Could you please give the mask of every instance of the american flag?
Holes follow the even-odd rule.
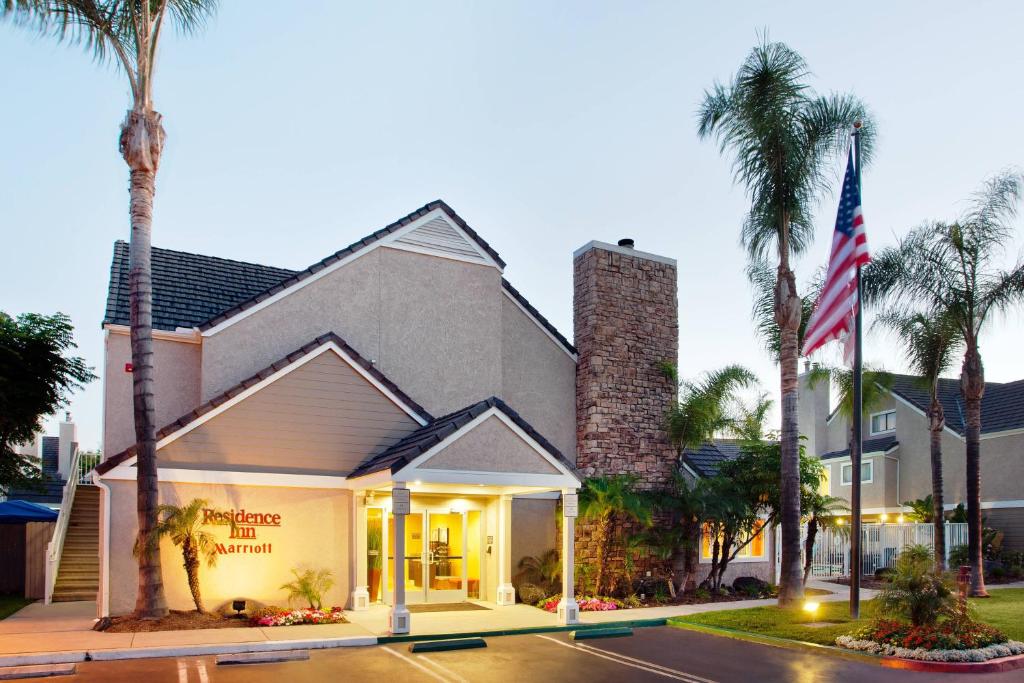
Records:
[[[804,355],[807,356],[831,340],[841,340],[845,343],[844,358],[847,364],[852,366],[854,321],[858,303],[856,268],[870,262],[861,204],[860,190],[855,174],[851,149],[842,190],[827,274],[820,296],[807,327],[804,338]]]

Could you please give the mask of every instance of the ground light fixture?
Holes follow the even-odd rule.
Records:
[[[242,618],[242,613],[246,608],[246,600],[242,599],[237,599],[232,602],[232,607],[236,612],[235,618]]]
[[[815,615],[820,607],[820,603],[816,601],[805,601],[803,605],[803,611],[811,615]]]

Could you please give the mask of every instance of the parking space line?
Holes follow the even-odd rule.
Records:
[[[447,679],[434,672],[413,659],[385,645],[380,649],[406,662],[425,673],[432,678],[443,683],[447,683]]]
[[[450,669],[444,666],[438,662],[423,655],[417,655],[416,658],[420,661],[425,662],[437,668],[449,676],[457,683],[468,683],[468,681]]]
[[[544,639],[575,651],[615,662],[619,664],[687,683],[715,683],[715,682],[686,672],[673,669],[656,664],[579,644],[570,644],[549,636],[537,634],[536,637]]]

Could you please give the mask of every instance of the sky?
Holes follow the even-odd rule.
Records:
[[[787,43],[807,58],[816,90],[853,92],[869,104],[879,132],[876,158],[863,177],[864,210],[871,247],[886,246],[926,219],[954,219],[984,178],[1007,167],[1024,165],[1021,35],[1024,2],[855,3],[513,2],[224,2],[216,16],[195,36],[166,35],[155,80],[155,101],[168,135],[157,182],[153,245],[299,270],[436,198],[446,200],[507,261],[506,277],[567,336],[572,337],[572,252],[587,242],[632,237],[637,248],[678,259],[680,316],[680,372],[686,378],[736,362],[757,372],[765,392],[778,394],[778,371],[754,336],[739,230],[749,202],[716,145],[696,136],[696,112],[705,89],[732,76],[761,34]],[[97,66],[83,50],[0,23],[0,213],[0,309],[10,313],[63,311],[72,317],[79,354],[102,369],[104,308],[113,242],[128,237],[127,170],[117,151],[118,126],[129,103],[126,78],[112,66]],[[1019,351],[1024,315],[1019,310],[991,324],[981,344],[988,380],[1007,381],[1024,377]],[[102,380],[74,394],[70,406],[84,448],[99,447],[102,428]],[[818,207],[816,244],[794,265],[802,283],[826,262],[837,198],[826,194]],[[897,372],[906,367],[892,339],[871,332],[866,339],[866,362]],[[1024,227],[1020,220],[1005,265],[1019,258]]]

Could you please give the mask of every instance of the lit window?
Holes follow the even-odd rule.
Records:
[[[873,479],[873,461],[869,461],[861,463],[861,483],[871,483]],[[850,485],[852,482],[852,464],[842,464],[841,483],[844,485]]]
[[[735,559],[748,558],[762,558],[765,554],[765,544],[763,528],[764,524],[764,520],[756,520],[755,526],[754,538],[737,553]],[[707,525],[705,525],[702,535],[702,549],[701,551],[702,559],[712,560],[712,538]],[[746,540],[746,536],[739,542],[741,543]],[[724,553],[719,549],[720,556]]]
[[[871,433],[875,434],[894,431],[896,426],[896,414],[894,410],[876,414],[871,416]]]
[[[829,496],[831,491],[830,486],[831,465],[826,465],[822,472],[822,476],[819,482],[819,491],[820,495]]]

